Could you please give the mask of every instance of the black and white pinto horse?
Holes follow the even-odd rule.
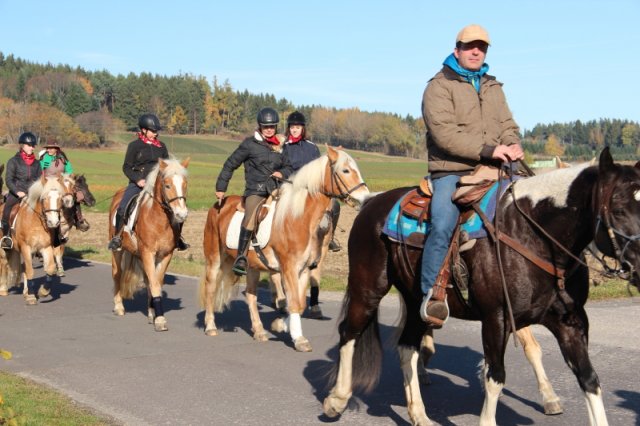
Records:
[[[588,320],[584,307],[589,292],[588,269],[579,258],[582,251],[593,239],[602,252],[617,259],[629,269],[637,287],[640,264],[640,162],[632,167],[615,163],[606,147],[600,157],[598,166],[573,167],[517,181],[499,202],[497,215],[502,233],[517,241],[528,250],[527,257],[502,242],[498,249],[488,238],[477,241],[474,247],[461,255],[469,270],[469,304],[465,303],[454,288],[447,289],[451,315],[458,318],[481,321],[485,365],[483,371],[485,398],[479,424],[494,425],[498,398],[505,383],[504,353],[511,332],[510,309],[516,330],[533,324],[543,324],[556,338],[566,363],[574,373],[587,403],[589,425],[608,425],[599,382],[588,355]],[[419,281],[420,251],[401,247],[381,233],[388,211],[408,189],[400,188],[380,194],[366,202],[354,222],[349,239],[349,275],[342,320],[339,326],[340,342],[335,384],[324,401],[324,413],[333,418],[345,410],[354,388],[371,390],[379,379],[382,353],[377,316],[380,301],[393,285],[399,290],[405,305],[404,325],[398,343],[409,415],[414,425],[431,425],[420,392],[418,377],[418,349],[427,325],[420,320],[418,309],[422,298]],[[505,276],[504,289],[500,274],[500,262]]]

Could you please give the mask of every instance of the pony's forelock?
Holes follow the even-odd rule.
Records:
[[[39,179],[32,184],[29,188],[27,195],[27,203],[31,209],[35,209],[36,206],[39,201],[44,195],[53,190],[57,191],[62,195],[65,191],[61,183],[57,178],[48,177],[43,184],[42,179]]]
[[[178,175],[186,177],[188,174],[187,168],[183,167],[179,160],[173,157],[167,159],[162,160],[167,164],[163,171],[163,176],[168,177]],[[160,161],[152,168],[152,169],[147,176],[145,185],[142,191],[153,195],[154,190],[154,186],[158,176],[160,169]]]

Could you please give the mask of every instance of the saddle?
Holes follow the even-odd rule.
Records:
[[[256,213],[256,233],[260,223],[266,218],[270,210],[270,205],[274,199],[274,195],[269,195],[262,204],[259,209]],[[245,210],[245,198],[243,197],[240,203],[238,203],[235,210],[244,214]]]

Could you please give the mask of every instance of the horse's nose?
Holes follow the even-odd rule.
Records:
[[[175,218],[178,223],[182,223],[187,219],[188,213],[188,209],[186,208],[182,209],[177,209],[175,213]]]

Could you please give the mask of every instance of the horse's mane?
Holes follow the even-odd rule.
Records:
[[[38,202],[43,196],[53,190],[58,191],[61,195],[65,192],[63,187],[59,181],[56,177],[47,177],[44,183],[41,178],[34,182],[29,188],[27,195],[27,204],[31,209],[35,209]]]
[[[188,175],[187,169],[174,157],[172,156],[168,159],[163,159],[167,165],[163,172],[163,176],[168,177],[177,175],[185,177]],[[152,169],[147,176],[145,185],[143,189],[143,193],[153,194],[155,185],[160,169],[160,159],[157,164]],[[152,198],[151,196],[144,201],[149,202]]]
[[[286,218],[292,220],[302,215],[304,211],[307,196],[313,196],[320,192],[325,178],[326,165],[329,160],[328,155],[324,155],[308,163],[296,172],[291,178],[291,183],[287,183],[282,186],[280,197],[275,215],[275,225],[279,227],[283,224]],[[333,170],[339,170],[343,168],[345,163],[351,158],[347,153],[341,150],[337,150],[338,158],[336,162],[333,166]]]
[[[556,207],[566,206],[570,185],[583,171],[591,166],[591,163],[585,163],[573,167],[557,169],[553,171],[516,181],[513,186],[513,191],[517,199],[525,198],[529,198],[533,205],[544,199],[551,199]]]

